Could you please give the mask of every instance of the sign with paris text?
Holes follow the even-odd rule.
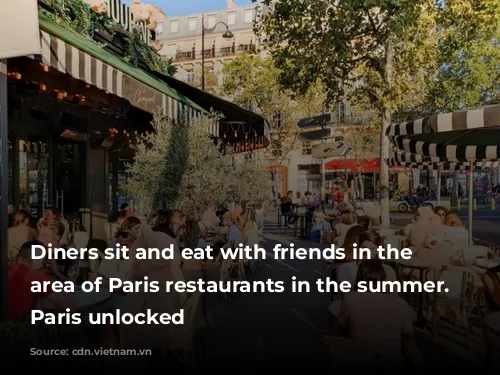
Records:
[[[0,0],[0,59],[5,59],[24,56],[41,54],[41,45],[38,16],[38,4],[37,0]]]

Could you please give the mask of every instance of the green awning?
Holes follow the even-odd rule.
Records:
[[[130,101],[132,105],[149,112],[154,113],[160,111],[169,116],[175,118],[182,112],[189,118],[206,112],[202,107],[148,72],[129,63],[124,58],[109,51],[97,43],[57,24],[47,17],[43,12],[39,12],[39,18],[41,33],[42,55],[42,62],[64,73]]]

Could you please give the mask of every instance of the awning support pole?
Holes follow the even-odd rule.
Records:
[[[473,200],[474,196],[473,192],[474,184],[474,163],[473,161],[469,161],[469,169],[470,173],[469,177],[468,198],[468,222],[469,242],[469,246],[473,245],[472,227],[473,211]]]
[[[441,167],[439,164],[437,171],[437,205],[440,206],[441,196]]]
[[[0,60],[0,161],[0,245],[2,250],[0,257],[0,322],[4,322],[8,320],[8,262],[7,239],[7,232],[9,224],[8,205],[8,113],[7,96],[8,92],[7,87],[8,83],[7,78],[7,60]]]

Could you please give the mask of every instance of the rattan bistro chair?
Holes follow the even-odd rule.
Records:
[[[436,283],[439,281],[445,281],[444,287],[449,289],[448,293],[442,292],[436,292],[427,294],[429,302],[428,309],[432,308],[432,315],[428,312],[428,316],[432,316],[432,339],[435,340],[437,335],[440,322],[440,311],[448,311],[450,313],[459,313],[456,317],[460,320],[467,336],[469,349],[471,349],[471,345],[469,325],[469,317],[470,307],[473,301],[473,296],[475,289],[475,273],[470,269],[465,267],[451,266],[432,267],[427,272],[427,280],[432,280]]]

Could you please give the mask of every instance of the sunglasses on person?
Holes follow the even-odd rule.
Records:
[[[137,237],[134,237],[131,233],[123,231],[119,231],[115,234],[115,238],[120,238],[127,239],[129,236],[135,239]]]

